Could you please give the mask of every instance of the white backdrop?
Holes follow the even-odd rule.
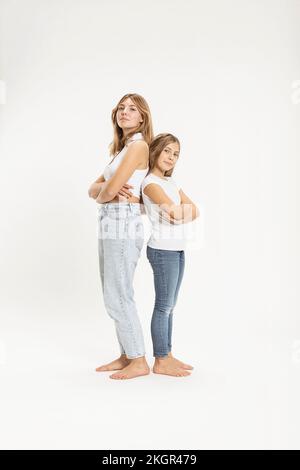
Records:
[[[2,102],[0,106],[1,288],[0,352],[1,398],[0,448],[194,449],[199,448],[299,448],[299,387],[300,357],[299,284],[299,228],[300,2],[296,0],[164,0],[140,1],[132,0],[0,0],[0,73]],[[108,160],[108,145],[112,138],[111,111],[122,95],[133,91],[145,97],[151,109],[155,133],[172,132],[180,139],[182,147],[174,177],[200,209],[200,219],[194,223],[198,242],[186,252],[186,268],[174,318],[174,354],[196,367],[190,377],[181,379],[156,375],[120,382],[94,371],[95,367],[116,357],[119,352],[112,322],[104,310],[98,267],[96,202],[88,198],[88,187],[101,173]],[[154,298],[151,268],[146,258],[146,239],[135,277],[135,295],[145,334],[148,361],[152,365],[150,322]]]

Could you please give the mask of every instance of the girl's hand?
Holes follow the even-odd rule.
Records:
[[[122,188],[121,188],[117,194],[120,196],[122,196],[128,198],[134,195],[129,191],[129,188],[133,188],[133,186],[126,183],[127,184],[124,184]]]

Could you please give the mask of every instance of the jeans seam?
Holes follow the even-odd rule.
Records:
[[[130,328],[130,334],[133,340],[134,351],[135,350],[137,350],[137,346],[135,337],[134,336],[134,330],[132,320],[130,316],[131,315],[126,315],[126,310],[122,297],[122,295],[119,295],[120,302],[122,307],[122,311],[123,317],[125,320],[127,317]],[[125,263],[124,255],[124,251],[125,239],[122,239],[120,266],[119,264],[120,270],[120,274],[121,276],[120,283],[122,283],[122,279],[126,278],[125,277],[125,272],[123,271]],[[121,289],[118,290],[121,292]]]
[[[128,315],[128,319],[130,327],[130,332],[133,342],[133,348],[136,352],[137,354],[133,357],[142,357],[138,352],[138,348],[136,340],[134,333],[134,327],[132,319],[130,315]],[[121,276],[123,275],[125,278],[125,274],[124,270],[122,272],[122,266],[124,268],[125,262],[124,251],[125,239],[122,240],[122,245],[120,270]],[[120,296],[120,299],[123,310],[123,316],[126,318],[125,308],[124,303],[122,299],[122,296]],[[128,220],[130,213],[125,214],[127,215],[125,223],[126,229],[127,231],[128,225]],[[144,356],[144,351],[143,354]]]
[[[165,280],[166,278],[166,271],[165,262],[164,258],[161,258],[162,261],[161,264],[162,281],[161,285],[165,294],[167,295],[167,285]],[[160,326],[159,331],[160,343],[163,344],[165,339],[162,330]],[[157,308],[157,306],[156,301],[155,299],[154,312]],[[158,260],[158,254],[156,251],[155,255],[155,259]],[[157,355],[157,351],[153,350],[153,355],[155,356]],[[163,355],[167,355],[168,353],[168,351],[164,350],[167,351],[163,353]],[[158,323],[161,323],[161,318],[159,317],[160,318],[160,322]]]

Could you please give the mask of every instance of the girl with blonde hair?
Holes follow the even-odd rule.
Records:
[[[103,174],[89,187],[89,196],[95,199],[98,204],[98,245],[99,265],[103,298],[108,315],[114,320],[116,332],[121,354],[117,359],[107,364],[97,367],[95,371],[118,371],[109,376],[113,379],[128,379],[149,374],[150,370],[145,357],[145,348],[143,334],[134,299],[133,280],[135,269],[142,249],[144,238],[144,230],[142,218],[142,211],[141,184],[149,169],[149,144],[153,138],[152,121],[149,107],[145,99],[140,94],[132,93],[123,96],[112,111],[111,117],[113,126],[114,136],[109,148],[113,159],[104,169]]]

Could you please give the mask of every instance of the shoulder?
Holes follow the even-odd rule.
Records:
[[[150,176],[151,175],[147,175],[142,181],[141,186],[144,187],[151,182],[152,182],[152,180]]]
[[[145,141],[141,140],[137,140],[137,141],[130,142],[125,148],[125,156],[126,160],[133,160],[139,162],[143,162],[148,159],[149,155],[149,149],[148,145]]]
[[[148,184],[154,182],[152,183],[157,183],[157,179],[150,173],[147,175],[146,175],[142,182],[144,184]]]
[[[150,175],[146,176],[142,182],[141,187],[142,185],[142,189],[146,195],[151,194],[154,192],[158,192],[162,191],[163,187],[159,179],[152,177],[151,173]]]
[[[145,183],[142,189],[143,194],[149,198],[153,203],[158,204],[173,204],[173,202],[169,197],[166,191],[164,190],[166,189],[160,182],[153,179],[150,179],[149,181]]]
[[[140,151],[141,150],[149,151],[149,147],[146,141],[141,139],[142,140],[129,141],[129,142],[126,147],[129,150],[134,150],[136,149]]]

